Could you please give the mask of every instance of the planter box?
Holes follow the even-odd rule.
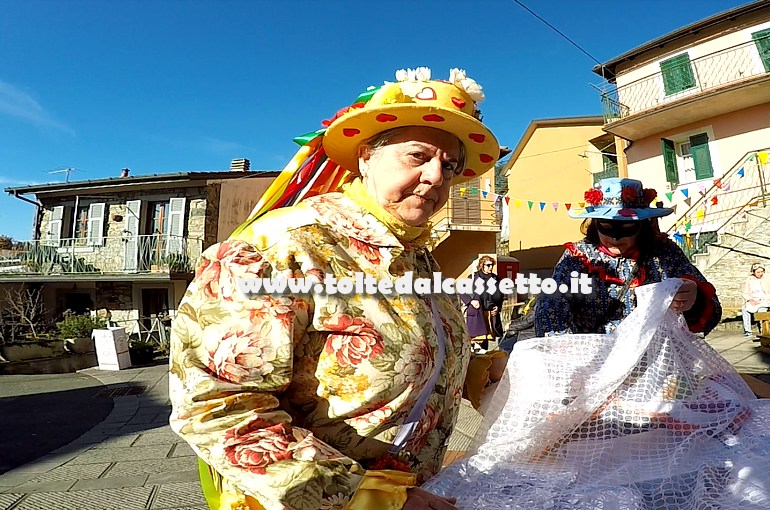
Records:
[[[15,343],[0,345],[0,355],[5,360],[11,362],[43,358],[49,358],[61,356],[65,354],[64,343],[61,339],[52,341],[36,342]]]
[[[86,354],[95,352],[95,346],[94,342],[92,338],[73,338],[71,339],[64,339],[64,345],[66,350],[71,353],[78,354]]]

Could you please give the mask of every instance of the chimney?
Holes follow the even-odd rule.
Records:
[[[239,159],[232,159],[231,164],[230,171],[237,172],[246,172],[250,171],[250,160],[243,158]]]
[[[130,169],[127,168],[123,168],[120,176],[121,178],[125,178],[129,177],[129,175]]]

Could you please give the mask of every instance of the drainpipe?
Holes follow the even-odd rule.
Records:
[[[36,206],[35,216],[33,222],[33,229],[32,238],[33,240],[37,239],[40,216],[43,204],[36,200],[31,200],[23,196],[19,195],[17,191],[14,190],[11,194],[16,198]]]

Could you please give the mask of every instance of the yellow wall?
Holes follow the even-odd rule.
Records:
[[[593,180],[591,170],[598,171],[601,159],[594,156],[597,148],[588,142],[603,133],[600,125],[575,125],[571,126],[545,126],[537,127],[519,155],[509,163],[510,171],[508,179],[509,191],[509,249],[512,256],[521,259],[517,252],[534,248],[557,246],[580,238],[580,220],[569,218],[564,203],[576,204],[583,201],[584,192],[592,186]],[[522,260],[522,268],[547,267],[553,257],[548,257],[543,266],[525,266]],[[527,258],[527,264],[537,264],[538,258]],[[541,212],[539,202],[546,202],[545,209]],[[535,202],[530,211],[527,201]],[[556,212],[552,205],[555,201],[559,205]],[[517,208],[517,199],[521,201]]]
[[[487,254],[495,258],[496,232],[462,231],[452,231],[448,238],[436,247],[432,252],[440,266],[444,277],[458,278],[466,276],[476,270],[476,263],[480,255]]]

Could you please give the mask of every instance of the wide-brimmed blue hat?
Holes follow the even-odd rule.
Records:
[[[574,218],[582,219],[590,218],[619,221],[633,221],[666,216],[674,212],[671,208],[662,208],[662,202],[656,201],[657,193],[654,189],[643,188],[641,181],[625,178],[608,178],[602,180],[584,194],[585,206],[582,210],[570,210],[569,215]]]

